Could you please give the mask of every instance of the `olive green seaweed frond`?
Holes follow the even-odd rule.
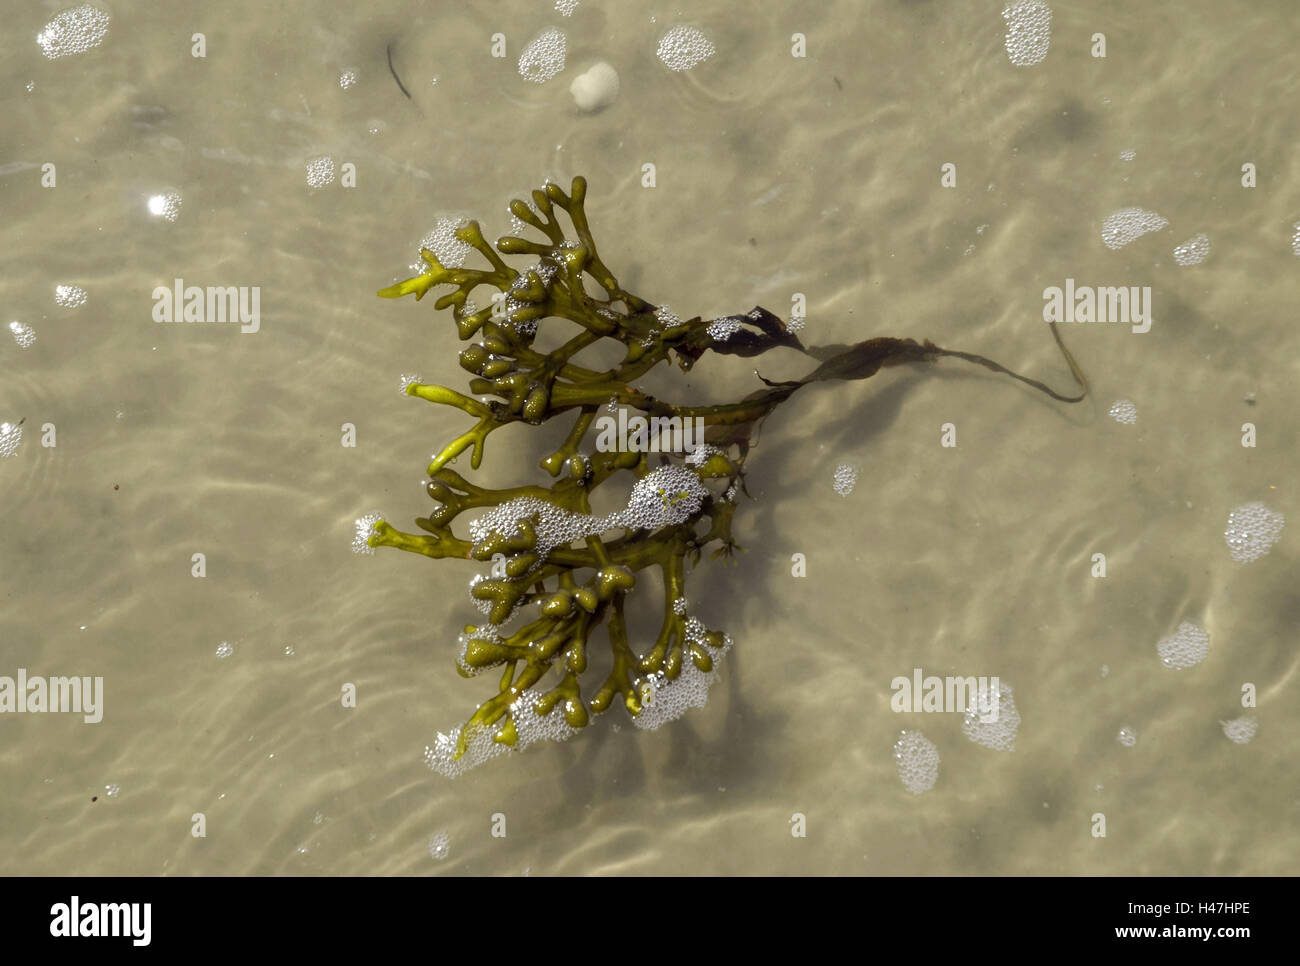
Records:
[[[434,558],[470,559],[490,566],[470,583],[470,598],[483,615],[459,636],[457,665],[461,675],[499,674],[495,689],[458,730],[438,735],[425,754],[430,767],[452,777],[498,754],[544,739],[567,739],[617,703],[640,728],[655,728],[702,704],[732,641],[691,614],[685,585],[687,564],[696,565],[705,550],[729,558],[737,549],[731,529],[754,431],[766,416],[803,386],[819,381],[867,378],[883,367],[953,356],[1003,372],[1067,402],[1084,397],[1064,397],[985,358],[907,339],[874,338],[853,346],[806,348],[785,322],[763,308],[720,319],[682,318],[625,290],[600,257],[585,211],[586,180],[577,176],[567,194],[553,182],[510,204],[510,213],[544,240],[505,236],[490,246],[474,220],[456,229],[455,237],[483,256],[487,268],[447,267],[427,248],[420,251],[427,270],[379,291],[382,298],[422,297],[442,287],[434,309],[451,308],[461,341],[471,341],[458,358],[470,375],[468,393],[405,379],[404,393],[463,412],[475,422],[436,453],[427,469],[434,510],[416,522],[422,533],[401,532],[376,514],[358,520],[357,550],[392,547]],[[636,386],[637,380],[664,361],[689,371],[707,354],[755,356],[780,346],[804,353],[822,364],[803,380],[764,384],[735,403],[687,406],[651,396]],[[562,444],[540,462],[541,479],[504,489],[482,488],[450,467],[468,449],[471,469],[479,470],[489,435],[512,422],[540,425],[558,416],[572,420]],[[596,425],[621,406],[671,439],[688,420],[705,427],[705,435],[674,452],[600,446]],[[642,640],[625,621],[626,601],[647,568],[658,569],[664,589],[658,633]],[[593,514],[589,498],[596,488],[625,473],[634,481],[625,507],[605,515]],[[594,368],[579,361],[585,349],[611,338],[621,344],[622,361],[612,368]],[[540,323],[561,324],[568,339],[548,353],[534,348]],[[501,256],[526,256],[532,263],[516,270]],[[1081,387],[1082,374],[1052,329]],[[458,534],[452,526],[462,515],[468,521]]]

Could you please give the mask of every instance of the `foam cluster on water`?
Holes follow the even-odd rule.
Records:
[[[590,514],[576,513],[539,498],[526,496],[516,498],[501,504],[469,523],[470,540],[479,544],[496,531],[506,538],[520,533],[519,521],[536,517],[532,525],[537,538],[535,550],[542,559],[555,547],[604,532],[603,519]]]
[[[85,305],[88,300],[88,293],[82,288],[75,285],[60,285],[55,286],[55,303],[61,307],[70,308],[76,308]]]
[[[183,199],[179,192],[173,190],[151,195],[147,201],[147,210],[154,216],[161,217],[167,221],[174,222],[178,219]]]
[[[900,779],[907,790],[915,795],[919,795],[931,789],[937,781],[940,761],[940,757],[936,746],[925,737],[922,732],[915,730],[904,730],[900,735],[893,749]]]
[[[662,671],[649,675],[641,680],[642,711],[632,719],[636,727],[643,730],[655,730],[664,724],[678,719],[692,708],[705,707],[709,689],[717,679],[720,665],[733,644],[730,636],[724,634],[722,647],[711,647],[706,638],[707,630],[699,619],[690,616],[685,622],[685,643],[688,648],[692,643],[701,646],[712,659],[713,669],[708,672],[701,671],[687,652],[683,656],[678,677],[670,680]]]
[[[1230,513],[1224,536],[1232,557],[1239,562],[1251,562],[1265,556],[1278,540],[1285,523],[1283,514],[1272,510],[1263,503],[1251,502],[1238,507]]]
[[[375,525],[383,516],[377,512],[371,512],[355,520],[355,532],[351,547],[354,553],[365,555],[374,555],[374,548],[370,546],[367,541],[373,534]]]
[[[1038,64],[1046,58],[1050,45],[1052,11],[1048,5],[1040,0],[1018,0],[1003,9],[1002,15],[1006,23],[1005,48],[1011,63],[1017,66],[1030,66]]]
[[[460,268],[472,250],[472,246],[456,236],[456,232],[468,223],[466,219],[443,217],[438,219],[434,227],[420,241],[416,248],[416,259],[410,267],[414,272],[421,273],[429,271],[430,267],[419,254],[422,249],[427,249],[433,253],[444,268]]]
[[[564,716],[562,704],[557,704],[548,715],[538,715],[535,709],[536,703],[544,696],[542,691],[530,688],[521,693],[510,706],[510,713],[517,735],[514,747],[493,740],[502,723],[473,729],[467,740],[465,753],[458,759],[454,757],[457,744],[456,732],[438,732],[432,745],[426,747],[423,760],[431,769],[448,778],[455,778],[491,759],[508,753],[512,750],[518,752],[538,741],[564,741],[579,731],[569,725]]]
[[[430,857],[437,861],[443,861],[449,856],[451,844],[449,834],[445,829],[434,834],[430,839],[428,846]]]
[[[5,422],[0,424],[0,459],[11,457],[18,449],[22,440],[22,428],[21,424]]]
[[[697,474],[685,467],[675,464],[667,464],[654,470],[638,481],[634,486],[626,509],[610,516],[611,524],[631,529],[643,528],[652,529],[683,523],[698,513],[709,494]]]
[[[1293,253],[1298,257],[1300,257],[1300,222],[1298,222],[1293,225],[1293,235],[1291,245]]]
[[[699,512],[709,493],[695,472],[681,465],[667,464],[652,471],[635,484],[626,507],[605,517],[573,512],[536,497],[519,497],[501,504],[469,523],[470,538],[476,544],[485,541],[494,531],[508,538],[520,533],[519,521],[532,519],[536,542],[534,550],[542,560],[555,548],[616,528],[637,529],[652,529],[683,523]]]
[[[1117,250],[1129,244],[1145,234],[1161,230],[1168,225],[1168,220],[1155,212],[1136,207],[1125,207],[1106,216],[1100,233],[1104,244],[1113,250]]]
[[[343,90],[349,90],[357,83],[358,77],[357,71],[353,69],[346,69],[339,74],[338,81],[338,86]]]
[[[663,36],[658,44],[657,55],[666,66],[675,71],[683,71],[691,69],[711,57],[715,52],[714,46],[699,28],[685,25],[674,25]]]
[[[977,692],[975,706],[966,709],[963,724],[963,731],[970,740],[990,749],[1009,752],[1013,751],[1021,717],[1015,706],[1012,687],[1005,682],[999,682],[996,704],[996,721],[980,721],[981,715],[992,716],[994,709],[993,697],[986,683],[981,684]]]
[[[46,58],[55,59],[81,53],[100,45],[106,37],[110,22],[110,15],[88,3],[79,7],[61,12],[48,22],[35,39]]]
[[[334,181],[335,175],[335,165],[331,156],[322,156],[306,161],[306,181],[308,186],[312,188],[320,188],[328,185]]]
[[[581,0],[555,0],[555,10],[563,16],[567,17],[572,15],[579,5]]]
[[[1176,263],[1180,266],[1186,267],[1202,263],[1209,255],[1211,248],[1210,240],[1205,233],[1200,233],[1173,249],[1173,256]]]
[[[1205,629],[1189,621],[1183,621],[1173,634],[1161,639],[1157,644],[1157,651],[1162,662],[1165,666],[1176,669],[1180,669],[1194,666],[1202,662],[1208,654],[1209,646],[1209,634]]]
[[[539,32],[524,48],[518,60],[518,71],[525,80],[541,84],[564,70],[567,51],[567,37],[560,29],[551,27]]]
[[[1138,412],[1136,405],[1129,399],[1121,399],[1112,404],[1108,412],[1109,416],[1117,422],[1126,425],[1132,425],[1137,422]]]
[[[690,452],[685,456],[684,461],[687,465],[698,467],[703,466],[711,457],[723,453],[720,448],[709,443],[696,442]]]
[[[1258,721],[1251,716],[1242,716],[1232,720],[1220,722],[1224,735],[1232,742],[1238,744],[1247,744],[1252,740],[1258,729]]]
[[[724,317],[712,321],[707,325],[706,330],[709,336],[716,341],[726,341],[742,328],[741,320],[731,317]]]
[[[1121,727],[1117,735],[1117,740],[1123,747],[1134,747],[1138,741],[1136,731],[1131,727],[1126,725]]]
[[[849,497],[857,483],[857,471],[851,466],[847,464],[841,464],[836,467],[833,476],[833,490],[842,497]]]
[[[20,349],[26,349],[33,345],[36,340],[36,333],[32,326],[16,320],[10,322],[8,327],[15,342]]]

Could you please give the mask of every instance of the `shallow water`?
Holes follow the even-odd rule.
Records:
[[[910,2],[767,4],[762,19],[737,4],[584,3],[565,18],[545,2],[474,4],[435,17],[426,4],[165,6],[98,3],[113,19],[101,46],[50,61],[34,39],[59,8],[12,4],[0,43],[7,136],[0,160],[8,271],[0,279],[0,318],[32,326],[35,344],[0,343],[0,421],[26,418],[19,450],[0,462],[1,673],[103,676],[103,722],[68,714],[0,715],[0,872],[83,874],[614,873],[1295,874],[1299,847],[1293,735],[1297,729],[1295,420],[1300,338],[1293,323],[1300,192],[1293,121],[1300,76],[1281,70],[1294,46],[1289,4],[1052,4],[1051,47],[1041,64],[1012,65],[999,6]],[[1144,335],[1122,325],[1070,325],[1063,333],[1091,381],[1092,397],[1071,407],[959,361],[803,390],[764,425],[737,517],[738,565],[701,564],[687,585],[696,612],[737,640],[708,706],[652,734],[609,723],[447,781],[420,761],[432,734],[462,721],[493,686],[454,673],[455,634],[477,615],[464,593],[471,565],[349,551],[355,517],[376,508],[403,529],[430,507],[421,485],[425,462],[466,420],[397,393],[402,373],[463,387],[453,323],[428,302],[377,300],[374,290],[402,276],[437,217],[471,215],[502,235],[508,197],[580,173],[590,180],[588,211],[605,259],[628,288],[685,316],[741,313],[757,303],[788,317],[796,291],[807,297],[806,341],[825,345],[893,334],[983,354],[1067,390],[1070,378],[1040,318],[1049,285],[1150,285],[1154,323]],[[1012,685],[1022,724],[1010,754],[969,742],[959,714],[891,712],[892,678],[925,674],[997,675]],[[260,287],[261,328],[153,323],[152,291],[185,284]],[[1258,499],[1291,521],[1266,557],[1237,563],[1222,535],[1232,509]],[[891,749],[901,729],[921,729],[942,757],[936,786],[915,796],[900,782]],[[542,85],[522,80],[515,65],[524,43],[551,25],[568,34],[566,70]],[[702,27],[717,53],[689,72],[671,72],[654,55],[660,35],[677,21]],[[691,373],[688,392],[722,401],[755,388],[750,361],[717,356]],[[576,111],[568,82],[598,58],[619,70],[619,100],[596,115]],[[1207,659],[1183,671],[1162,667],[1155,645],[1187,619],[1210,632]],[[1101,239],[1106,216],[1131,205],[1159,213],[1169,224],[1115,251]],[[485,479],[516,482],[523,428],[489,440]],[[809,362],[778,351],[760,366],[768,378],[797,378]],[[1204,231],[1212,248],[1202,265],[1179,266],[1173,249]],[[1219,723],[1249,712],[1260,724],[1250,744],[1227,741]],[[171,190],[183,199],[175,222],[150,214],[145,200]],[[334,182],[310,188],[307,163],[328,155]],[[55,305],[56,284],[85,288],[84,306]],[[832,488],[839,464],[858,470],[852,494]],[[1118,399],[1135,405],[1131,426],[1106,415]],[[807,57],[790,56],[793,32],[807,35]],[[1258,689],[1258,709],[1240,708],[1245,683]],[[506,34],[507,57],[489,55],[495,32]],[[807,578],[791,576],[792,554],[806,555]],[[191,57],[192,34],[206,35],[206,58]],[[957,447],[940,446],[943,423],[955,424]]]

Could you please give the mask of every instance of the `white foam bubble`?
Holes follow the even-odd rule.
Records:
[[[26,349],[33,345],[36,340],[36,333],[32,326],[16,320],[10,322],[8,327],[16,343],[20,349]]]
[[[79,7],[61,12],[48,22],[35,39],[46,58],[55,59],[81,53],[100,45],[106,37],[110,22],[110,15],[88,3]]]
[[[356,69],[346,69],[339,74],[338,81],[338,86],[343,90],[348,90],[355,86],[358,79],[358,75]]]
[[[1127,725],[1120,728],[1116,738],[1120,744],[1125,747],[1134,747],[1137,742],[1137,735],[1134,729]]]
[[[530,688],[521,693],[510,707],[511,718],[515,726],[517,737],[514,750],[521,751],[536,741],[564,741],[576,734],[580,730],[570,725],[564,715],[563,702],[558,703],[545,715],[537,714],[536,704],[545,694],[540,690]]]
[[[893,753],[896,760],[899,776],[905,788],[915,795],[919,795],[931,789],[937,781],[940,761],[940,757],[936,746],[925,737],[922,732],[913,730],[909,731],[904,730],[894,746]]]
[[[1015,739],[1022,719],[1015,705],[1012,686],[1005,682],[999,682],[997,698],[995,703],[986,682],[977,690],[975,707],[966,708],[963,724],[963,731],[970,740],[990,749],[1009,752],[1014,751]],[[992,717],[996,720],[984,721],[980,717]]]
[[[1157,644],[1157,651],[1163,665],[1176,669],[1182,669],[1197,665],[1208,655],[1209,645],[1209,636],[1206,630],[1191,622],[1183,621],[1173,634],[1161,639]]]
[[[374,555],[374,548],[368,545],[367,541],[373,534],[374,525],[383,518],[379,512],[372,512],[355,520],[355,533],[351,547],[354,553],[365,555]]]
[[[178,219],[183,200],[180,192],[172,190],[152,195],[148,199],[146,205],[150,214],[157,217],[161,217],[170,222],[174,222]]]
[[[21,423],[13,423],[5,422],[0,424],[0,458],[10,458],[18,449],[22,440],[22,428]]]
[[[62,307],[71,308],[82,307],[88,300],[88,293],[82,288],[75,285],[56,285],[54,299],[56,304]]]
[[[716,53],[714,46],[699,28],[681,24],[672,26],[661,38],[657,50],[657,56],[666,66],[675,71],[684,71],[694,68]]]
[[[738,319],[731,317],[724,317],[712,321],[707,325],[706,330],[709,336],[716,341],[726,341],[742,328],[742,324]]]
[[[1220,722],[1224,735],[1232,742],[1238,744],[1247,744],[1252,740],[1258,729],[1258,721],[1251,716],[1242,716],[1232,720]]]
[[[563,16],[570,17],[580,4],[580,0],[555,0],[554,9]]]
[[[416,273],[429,272],[430,266],[420,256],[420,249],[427,249],[433,253],[444,268],[460,268],[473,249],[469,244],[456,236],[456,232],[468,224],[467,219],[459,217],[440,217],[433,228],[421,239],[417,247],[415,260],[410,267]]]
[[[1202,263],[1209,255],[1211,248],[1210,240],[1205,233],[1200,233],[1173,249],[1173,256],[1176,263],[1180,266],[1186,267]]]
[[[335,177],[335,166],[332,157],[326,156],[311,159],[306,162],[306,180],[309,187],[316,188],[321,188],[333,182]]]
[[[436,861],[442,861],[449,857],[451,845],[450,836],[446,830],[442,830],[432,835],[427,846],[430,857]]]
[[[521,693],[510,706],[510,718],[514,722],[517,738],[513,747],[493,739],[506,722],[500,721],[489,727],[475,727],[467,737],[465,753],[458,759],[454,757],[457,744],[456,732],[438,732],[431,746],[425,746],[424,761],[431,769],[449,778],[454,778],[496,757],[515,751],[521,751],[534,742],[543,740],[562,741],[576,734],[578,730],[569,725],[563,713],[563,702],[559,703],[546,715],[538,715],[534,707],[544,693],[536,689],[528,689]]]
[[[833,476],[833,490],[842,497],[849,497],[857,483],[857,470],[847,464],[840,464],[835,469]]]
[[[1251,502],[1238,507],[1231,511],[1224,534],[1231,556],[1238,562],[1251,562],[1265,556],[1280,537],[1285,521],[1283,514],[1272,510],[1263,503]]]
[[[1147,233],[1161,230],[1168,225],[1168,221],[1156,212],[1146,210],[1139,207],[1127,207],[1118,210],[1107,216],[1103,223],[1101,234],[1104,244],[1113,250],[1118,250]]]
[[[1129,399],[1121,399],[1111,405],[1108,412],[1109,416],[1117,422],[1126,425],[1132,425],[1137,422],[1138,412],[1136,405]]]
[[[1122,150],[1119,155],[1120,159],[1127,162],[1135,160],[1137,152],[1133,150]]]
[[[612,518],[616,525],[631,528],[656,529],[663,526],[683,523],[698,513],[709,493],[696,473],[685,467],[675,464],[667,464],[652,471],[635,484],[626,509]]]
[[[525,46],[518,60],[518,70],[523,79],[536,83],[543,83],[564,70],[567,50],[567,39],[565,34],[557,28],[547,28],[539,33]]]
[[[1046,58],[1050,45],[1052,11],[1048,5],[1040,0],[1018,0],[1003,9],[1002,15],[1006,22],[1005,48],[1011,63],[1017,66],[1030,66],[1038,64]]]
[[[230,657],[233,653],[234,647],[229,641],[221,641],[216,648],[215,655],[218,659],[225,659]]]
[[[1300,257],[1300,222],[1298,222],[1293,225],[1293,230],[1294,232],[1291,245],[1294,254],[1298,257]]]
[[[713,667],[709,672],[700,671],[689,653],[683,654],[678,678],[670,679],[661,671],[641,679],[642,711],[632,719],[636,727],[643,730],[655,730],[664,724],[678,719],[692,708],[705,707],[709,689],[718,678],[718,671],[732,644],[730,637],[724,635],[722,648],[710,647],[705,639],[706,629],[698,619],[691,617],[686,622],[685,636],[688,647],[692,643],[702,646],[712,659]]]

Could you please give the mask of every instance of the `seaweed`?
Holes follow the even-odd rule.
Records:
[[[1010,376],[1061,402],[1077,402],[1087,395],[1086,379],[1051,323],[1052,333],[1082,391],[1070,397],[981,356],[906,338],[877,337],[849,346],[806,347],[788,324],[764,308],[716,319],[682,318],[625,290],[600,256],[585,213],[586,179],[576,177],[568,194],[553,182],[510,204],[510,213],[545,240],[506,236],[489,246],[476,221],[457,228],[455,238],[484,257],[483,269],[444,264],[434,252],[423,248],[424,273],[379,290],[381,298],[423,297],[435,288],[449,286],[433,303],[436,310],[451,309],[461,341],[475,340],[458,355],[472,394],[404,379],[406,394],[465,412],[477,422],[442,448],[428,466],[427,492],[438,506],[416,522],[422,533],[404,533],[374,514],[358,521],[357,550],[392,547],[430,557],[491,562],[491,571],[470,581],[471,597],[485,618],[459,635],[458,671],[467,677],[499,669],[497,688],[458,730],[438,735],[424,756],[433,769],[454,776],[494,755],[544,739],[565,739],[619,702],[637,726],[651,729],[701,704],[733,640],[691,614],[685,585],[688,561],[693,570],[706,550],[727,559],[740,549],[732,538],[732,522],[744,484],[744,465],[762,421],[801,388],[822,381],[867,379],[883,368],[955,358]],[[651,396],[634,383],[664,361],[689,372],[707,353],[754,357],[778,347],[796,350],[821,363],[801,380],[768,381],[736,402],[687,406]],[[550,479],[498,490],[478,486],[450,466],[468,450],[471,469],[479,470],[489,435],[518,421],[536,426],[567,415],[573,421],[563,443],[539,463]],[[646,568],[659,568],[663,581],[662,620],[656,637],[636,645],[625,615],[626,601]],[[646,420],[648,440],[669,446],[587,446],[594,427],[620,406]],[[626,473],[634,479],[625,508],[606,515],[593,515],[590,499],[596,488]],[[607,370],[581,365],[577,357],[603,339],[623,346],[621,363]],[[540,322],[553,319],[574,323],[576,333],[548,353],[534,347]],[[496,292],[491,303],[479,308],[472,297],[481,286]],[[682,432],[690,420],[705,428],[702,443]],[[458,536],[452,525],[463,513],[471,517],[467,536]],[[501,256],[529,256],[534,263],[520,271]],[[603,661],[591,660],[603,640]],[[603,293],[592,295],[584,276]]]

